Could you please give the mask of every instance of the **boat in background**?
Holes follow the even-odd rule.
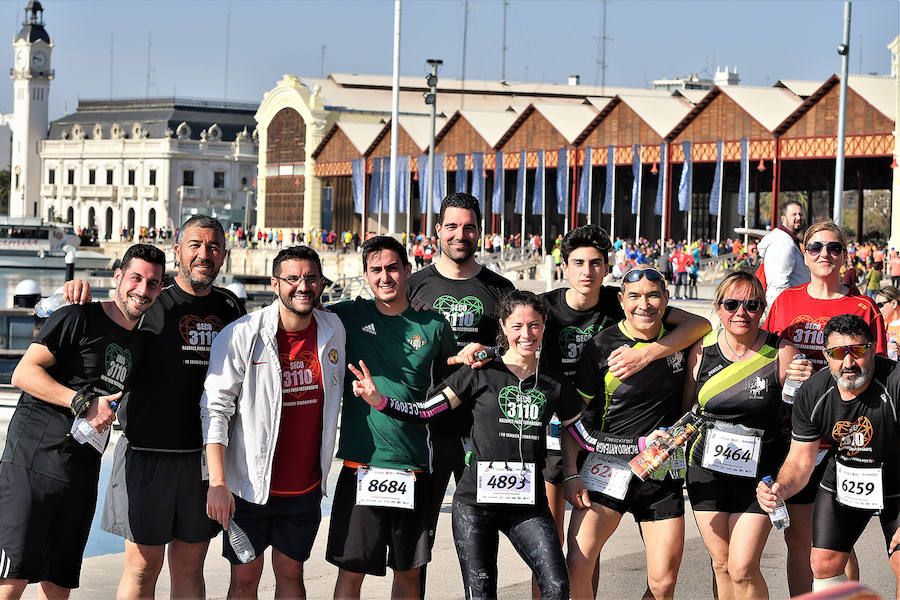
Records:
[[[64,223],[46,222],[40,218],[0,217],[0,268],[64,269],[67,250],[75,249],[75,268],[79,270],[97,270],[108,269],[112,260],[109,256],[94,250],[79,249],[81,238],[75,232],[71,225]]]

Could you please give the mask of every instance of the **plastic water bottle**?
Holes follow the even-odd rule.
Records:
[[[794,379],[790,377],[787,377],[784,383],[782,396],[783,400],[786,404],[793,404],[796,393],[802,384],[803,382]],[[799,353],[794,355],[794,360],[799,360],[806,359],[806,355]]]
[[[229,542],[237,557],[241,562],[245,564],[255,560],[256,556],[255,551],[245,531],[235,523],[234,519],[229,520],[229,527],[226,532]]]
[[[63,307],[73,303],[65,299],[64,293],[56,293],[41,300],[35,305],[34,310],[36,315],[41,318],[46,318],[54,312]]]
[[[774,511],[775,512],[768,514],[775,530],[784,530],[790,526],[790,517],[783,499],[778,494]],[[762,481],[771,489],[774,482],[771,476],[765,476]]]

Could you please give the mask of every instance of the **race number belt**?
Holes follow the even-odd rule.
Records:
[[[546,435],[546,446],[547,450],[550,450],[561,451],[561,441],[560,443],[562,426],[560,420],[554,415],[548,425]]]
[[[884,509],[882,481],[882,468],[857,468],[844,465],[836,460],[837,500],[842,504],[849,507],[874,510]]]
[[[364,466],[359,466],[357,470],[357,483],[356,504],[362,506],[376,506],[392,508],[414,509],[414,495],[415,477],[414,473],[406,470]]]
[[[755,477],[758,470],[760,453],[762,444],[762,431],[733,424],[714,421],[712,428],[707,430],[707,438],[701,463],[704,468],[725,474],[746,477]]]
[[[580,476],[588,490],[595,491],[618,500],[624,500],[632,475],[631,469],[627,461],[619,457],[603,455],[595,452],[590,452],[580,471]]]
[[[477,461],[477,490],[476,499],[478,503],[493,504],[512,504],[535,505],[535,489],[534,485],[535,471],[535,463],[527,462],[489,461]]]

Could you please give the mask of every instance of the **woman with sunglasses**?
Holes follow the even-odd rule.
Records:
[[[757,478],[776,473],[787,448],[781,432],[781,387],[787,373],[803,381],[813,372],[808,365],[791,362],[796,350],[793,345],[758,326],[765,307],[765,291],[757,278],[746,270],[727,274],[716,288],[714,306],[723,327],[708,334],[689,351],[684,397],[686,411],[695,403],[706,420],[701,433],[688,447],[687,489],[699,530],[711,557],[719,599],[762,598],[769,594],[760,569],[760,558],[771,527],[770,519],[755,500]]]
[[[810,283],[784,290],[772,304],[764,328],[791,342],[810,360],[815,371],[827,366],[823,352],[823,328],[830,318],[842,314],[859,315],[872,329],[876,354],[886,354],[886,340],[884,320],[872,299],[860,294],[855,287],[841,284],[840,268],[847,260],[847,242],[844,229],[830,221],[821,221],[808,228],[803,239],[804,261],[810,273]],[[804,489],[786,501],[792,525],[784,531],[788,552],[788,583],[791,597],[811,591],[812,575],[809,560],[812,538],[813,505],[824,465],[825,448],[817,460],[819,466]],[[858,579],[858,569],[855,565],[855,559],[851,558],[851,571],[847,574]]]
[[[881,288],[875,298],[876,304],[884,318],[887,336],[887,353],[888,357],[896,361],[898,357],[898,342],[900,342],[900,289],[891,285]]]

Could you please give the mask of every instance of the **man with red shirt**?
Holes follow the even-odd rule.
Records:
[[[676,298],[685,298],[681,291],[682,286],[687,286],[687,266],[694,262],[693,257],[683,251],[683,247],[679,244],[676,248],[676,250],[671,256],[670,260],[674,264],[675,270]]]
[[[319,255],[309,247],[303,246],[282,249],[273,261],[272,288],[278,299],[271,305],[242,318],[223,329],[213,343],[200,407],[210,476],[207,510],[209,517],[220,522],[227,531],[230,518],[246,532],[257,558],[243,565],[225,535],[223,554],[232,563],[229,597],[255,597],[263,566],[262,554],[268,546],[273,546],[272,559],[277,597],[304,597],[303,564],[309,556],[321,518],[320,506],[334,449],[345,367],[345,329],[336,315],[316,309],[324,286]]]

